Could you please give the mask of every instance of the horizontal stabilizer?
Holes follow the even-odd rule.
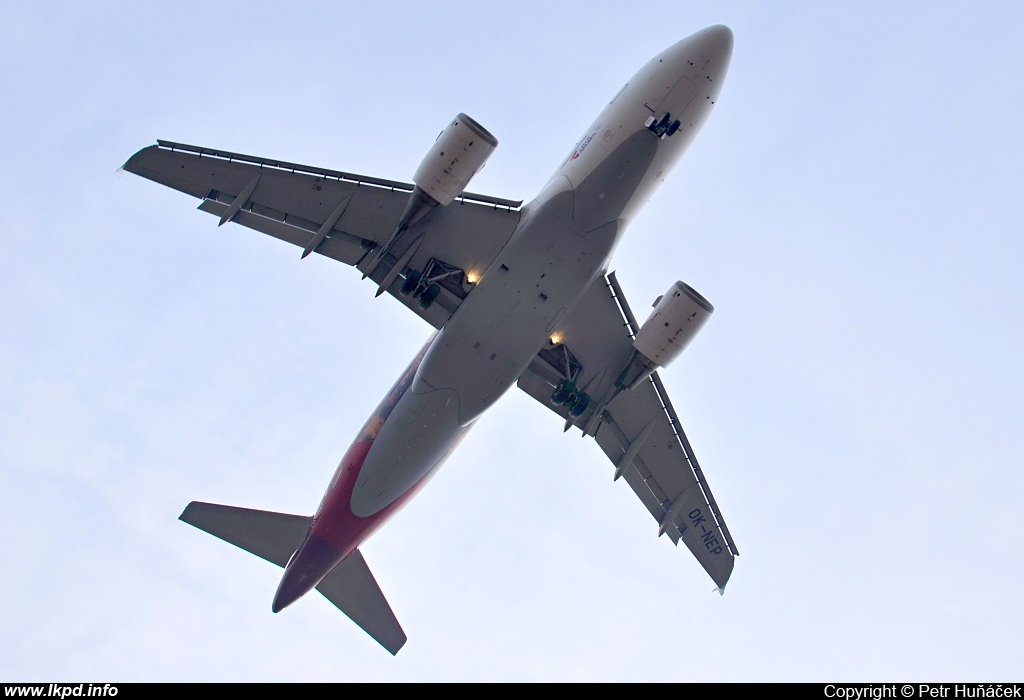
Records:
[[[281,567],[285,567],[292,555],[302,543],[309,529],[311,521],[310,517],[249,509],[201,502],[191,502],[178,518],[183,521]]]
[[[281,567],[285,567],[308,533],[312,518],[308,517],[192,501],[178,518],[183,521]],[[315,588],[394,656],[405,643],[407,638],[360,552],[355,550],[326,576]]]
[[[407,638],[361,554],[358,548],[345,559],[316,586],[317,590],[393,655],[405,644]]]

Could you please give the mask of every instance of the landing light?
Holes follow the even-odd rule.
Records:
[[[479,275],[475,272],[468,272],[466,275],[466,279],[469,284],[475,284],[479,279]]]
[[[561,342],[562,338],[561,334],[554,334],[549,338],[551,345],[557,345]]]

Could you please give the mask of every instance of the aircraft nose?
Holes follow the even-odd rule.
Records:
[[[731,57],[734,41],[732,30],[728,26],[719,24],[708,27],[699,33],[699,40],[702,46],[702,53],[713,57],[713,60],[728,62]]]

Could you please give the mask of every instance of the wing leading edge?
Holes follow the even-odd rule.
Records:
[[[303,258],[314,252],[358,268],[384,289],[435,327],[442,327],[513,233],[520,219],[520,202],[466,192],[448,207],[441,207],[404,232],[372,270],[366,269],[399,220],[413,189],[412,184],[158,140],[157,145],[141,149],[124,164],[123,169],[200,199],[199,209],[218,217],[221,223],[234,222],[301,247]],[[396,265],[399,269],[396,275],[389,274]]]
[[[666,534],[677,546],[681,539],[722,591],[732,573],[735,557],[739,554],[658,373],[632,390],[616,391],[615,382],[632,355],[632,340],[639,328],[613,274],[597,280],[566,319],[557,344],[543,350],[517,382],[520,388],[563,418],[566,430],[574,425],[593,437],[615,467],[615,480],[622,476],[659,524],[659,535]],[[611,397],[595,401],[577,417],[572,417],[566,405],[553,405],[552,393],[564,378],[572,381],[591,397]]]

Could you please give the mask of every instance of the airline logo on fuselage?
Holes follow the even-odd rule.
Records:
[[[577,148],[569,160],[574,160],[580,156],[595,136],[597,132],[596,128],[592,133],[583,140]]]

